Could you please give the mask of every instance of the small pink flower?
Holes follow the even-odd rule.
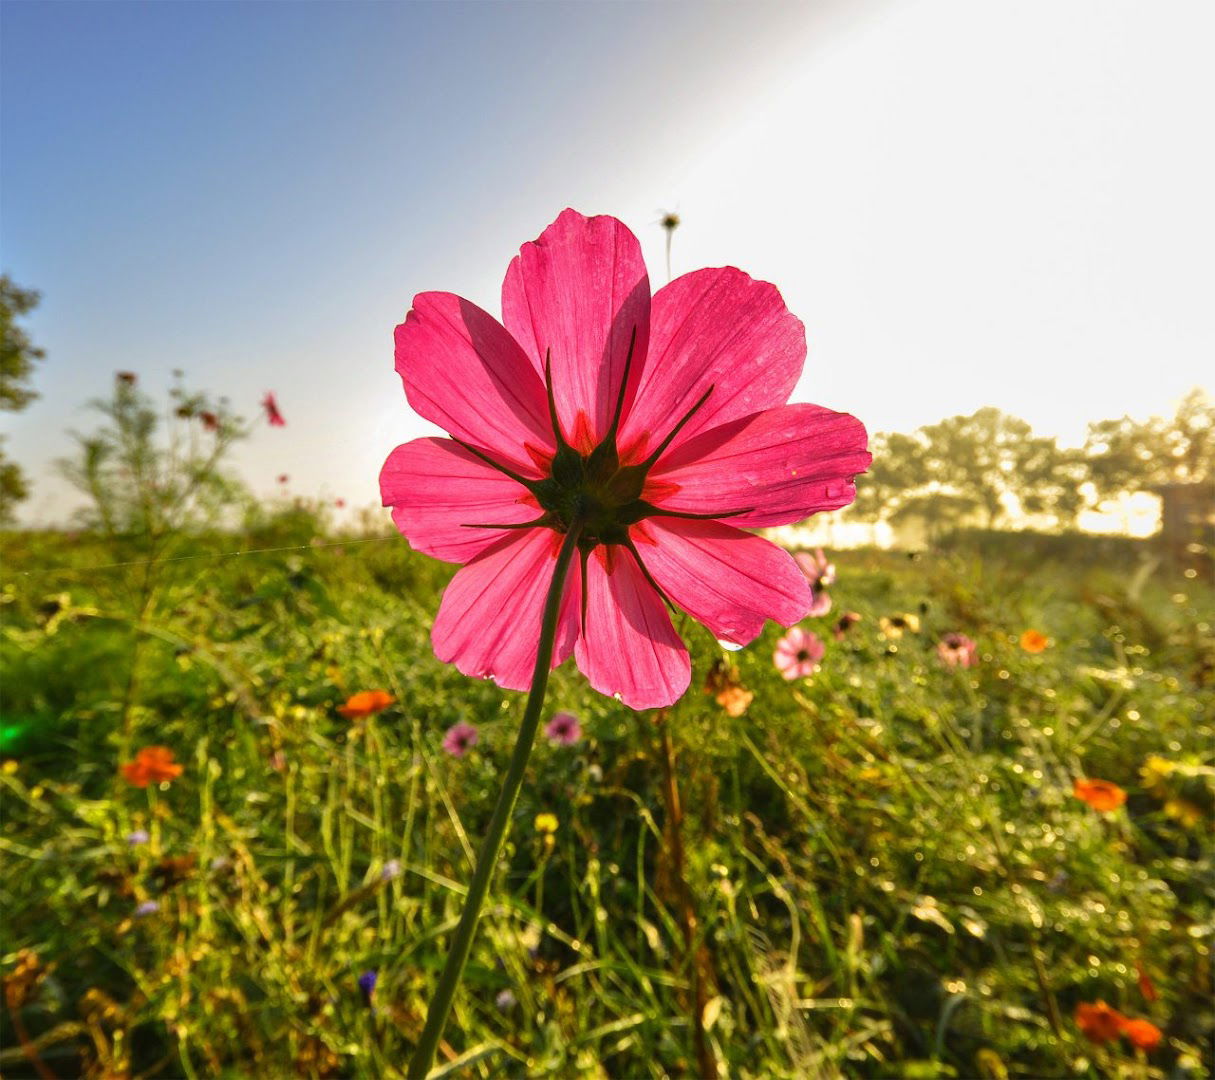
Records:
[[[800,627],[793,627],[778,643],[774,655],[774,662],[783,677],[787,680],[810,677],[818,668],[820,662],[825,654],[825,647],[817,635]]]
[[[582,732],[578,718],[569,713],[557,712],[551,719],[545,727],[546,737],[554,744],[565,746],[572,746],[581,740]]]
[[[835,583],[836,577],[836,570],[834,565],[828,561],[822,548],[818,548],[813,553],[804,551],[796,553],[795,558],[806,577],[813,587],[817,589],[827,588]]]
[[[477,729],[473,725],[463,722],[458,722],[446,731],[442,744],[443,749],[452,756],[458,758],[465,756],[478,742],[479,736]]]
[[[854,611],[845,611],[840,616],[833,629],[833,634],[836,640],[843,640],[845,636],[853,626],[862,620],[862,616],[858,613]]]
[[[504,689],[527,689],[535,663],[541,611],[564,535],[578,522],[580,558],[571,567],[561,605],[552,660],[554,668],[572,655],[595,689],[637,709],[668,706],[687,691],[690,657],[667,612],[667,602],[700,620],[718,639],[742,646],[756,638],[769,618],[789,627],[813,606],[812,590],[789,553],[745,530],[792,523],[853,502],[853,477],[871,461],[864,426],[853,417],[810,404],[785,404],[800,376],[806,353],[804,329],[775,288],[732,267],[697,270],[652,293],[639,242],[620,220],[567,210],[511,262],[502,288],[503,321],[451,293],[419,293],[396,333],[396,366],[412,408],[452,438],[421,438],[394,449],[380,473],[381,495],[398,528],[418,551],[461,565],[444,594],[432,632],[435,654],[469,676],[493,678]]]
[[[270,426],[285,426],[286,422],[277,405],[276,398],[273,392],[267,392],[264,396],[261,403],[266,415],[267,420]]]
[[[960,633],[952,632],[945,635],[937,646],[937,653],[942,662],[950,667],[957,667],[968,668],[977,663],[977,644],[967,636]]]
[[[807,615],[811,617],[822,617],[829,613],[832,607],[832,601],[827,589],[835,580],[836,574],[834,565],[828,562],[822,548],[818,548],[814,553],[804,551],[796,553],[794,557],[810,585],[812,593],[812,603]]]

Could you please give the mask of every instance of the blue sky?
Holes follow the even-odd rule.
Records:
[[[180,367],[193,384],[226,394],[252,415],[263,390],[277,391],[289,427],[259,431],[238,459],[248,481],[263,492],[285,471],[297,491],[371,503],[379,464],[393,445],[428,429],[409,413],[392,367],[391,333],[416,291],[449,288],[496,312],[501,275],[511,255],[566,206],[621,216],[642,238],[656,284],[664,278],[659,209],[679,209],[675,271],[730,262],[777,283],[807,327],[812,352],[798,397],[853,411],[873,428],[908,427],[991,402],[1074,440],[1089,418],[1160,410],[1208,375],[1215,339],[1210,309],[1215,167],[1200,132],[1215,82],[1201,48],[1215,22],[1205,5],[977,5],[951,0],[824,4],[5,3],[0,9],[0,237],[4,270],[45,297],[29,328],[48,354],[35,379],[42,399],[7,423],[10,450],[36,481],[27,520],[62,520],[68,497],[47,464],[67,449],[66,429],[90,423],[82,402],[106,391],[115,369],[135,370],[155,389]]]

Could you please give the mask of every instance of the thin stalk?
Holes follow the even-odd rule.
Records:
[[[462,912],[438,986],[429,1006],[425,1026],[408,1067],[407,1080],[423,1080],[428,1074],[471,948],[476,926],[523,779],[538,727],[546,691],[565,583],[581,529],[581,521],[575,521],[567,532],[558,556],[544,606],[536,662],[525,710],[509,766],[481,848]]]

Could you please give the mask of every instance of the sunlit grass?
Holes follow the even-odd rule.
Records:
[[[1136,1075],[1176,1067],[1201,1076],[1210,975],[1211,892],[1212,592],[1176,567],[1136,575],[1139,548],[1013,536],[918,556],[840,552],[832,613],[807,623],[828,645],[813,679],[786,683],[772,662],[779,630],[732,654],[694,630],[694,689],[669,713],[636,714],[592,693],[570,666],[556,673],[547,709],[577,715],[584,737],[571,747],[540,740],[438,1066],[468,1076],[742,1076]],[[391,541],[162,567],[141,617],[142,569],[51,575],[44,568],[115,561],[91,540],[8,537],[5,550],[3,822],[2,946],[6,976],[26,948],[51,972],[16,1011],[42,1062],[58,1074],[191,1076],[394,1075],[417,1036],[521,708],[521,697],[465,678],[432,658],[428,630],[448,570]],[[1166,1030],[1162,1049],[1140,1060],[1124,1041],[1096,1048],[1074,1026],[1075,1005],[1101,998]],[[170,746],[185,773],[162,788],[134,789],[118,770],[143,745]],[[1109,779],[1130,794],[1125,808],[1100,814],[1071,794],[1075,777]],[[974,637],[981,662],[969,671],[944,666],[935,645],[950,630]],[[337,713],[353,692],[383,688],[397,703],[361,719]],[[712,673],[754,695],[735,717],[701,687]],[[0,1069],[34,1075],[6,1011]],[[478,745],[459,760],[442,750],[443,733],[460,721],[478,728]],[[920,631],[882,637],[879,619],[914,614]],[[863,616],[839,641],[830,630],[845,609]],[[1051,641],[1035,655],[1018,644],[1030,627]],[[369,1004],[357,983],[367,970],[379,973]],[[1145,999],[1140,968],[1160,997]]]

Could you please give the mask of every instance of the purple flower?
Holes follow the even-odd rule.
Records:
[[[454,757],[461,758],[477,744],[479,737],[477,729],[470,724],[463,722],[458,722],[447,730],[443,739],[442,746],[445,751]]]
[[[545,727],[546,737],[555,745],[570,746],[580,742],[582,731],[577,717],[570,713],[558,712],[551,719]]]
[[[507,1013],[517,1004],[517,999],[514,993],[508,988],[500,991],[495,998],[495,1005],[500,1012]]]
[[[139,829],[131,832],[125,838],[128,845],[133,847],[147,843],[150,838],[149,833],[143,829]]]
[[[378,981],[378,974],[376,970],[370,969],[359,975],[357,982],[361,993],[369,1000],[374,992]]]
[[[400,876],[402,869],[400,861],[396,859],[390,859],[384,865],[380,873],[380,880],[384,882],[390,881]]]
[[[135,908],[134,915],[140,918],[146,917],[158,913],[160,905],[158,901],[150,899],[141,903]]]

